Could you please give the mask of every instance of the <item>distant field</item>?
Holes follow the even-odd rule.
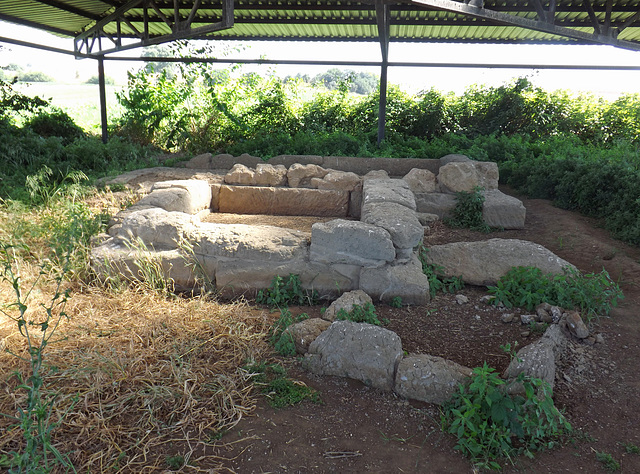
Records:
[[[28,96],[37,96],[47,99],[51,99],[52,104],[66,111],[75,121],[79,125],[89,132],[99,133],[100,127],[99,92],[97,84],[74,84],[52,83],[18,83],[15,88]],[[112,86],[106,85],[108,115],[110,119],[117,116],[121,110],[116,98],[116,92],[123,88],[119,86]]]

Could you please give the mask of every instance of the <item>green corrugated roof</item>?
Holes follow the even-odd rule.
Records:
[[[510,24],[505,25],[503,21],[442,10],[428,0],[426,6],[420,2],[387,2],[390,8],[390,40],[417,42],[450,41],[520,43],[582,43],[594,41],[615,44],[617,40],[623,40],[630,49],[640,49],[640,0],[609,0],[611,13],[607,15],[607,0],[557,0],[552,25],[590,34],[594,33],[594,17],[599,25],[601,36],[571,38],[555,32],[540,31]],[[211,34],[207,37],[248,40],[341,40],[378,41],[378,35],[375,2],[358,2],[334,0],[237,0],[234,5],[234,26]],[[36,27],[62,35],[74,37],[94,27],[98,21],[113,13],[116,9],[126,4],[129,0],[0,0],[0,19]],[[535,0],[486,0],[482,11],[495,12],[535,21],[537,17]],[[107,23],[100,34],[116,36],[119,30],[121,37],[136,37],[136,32],[144,31],[144,12],[142,8],[132,8],[123,14],[124,21]],[[203,26],[220,21],[223,2],[203,0],[191,28]],[[171,27],[150,7],[147,11],[150,22],[148,30],[150,38],[171,34]],[[153,2],[168,19],[174,19],[174,0],[154,0]],[[194,1],[179,1],[179,14],[182,19],[188,17]],[[541,0],[542,9],[550,9],[550,0]],[[453,5],[467,6],[467,3],[438,0]],[[592,9],[592,16],[588,11],[588,4]]]

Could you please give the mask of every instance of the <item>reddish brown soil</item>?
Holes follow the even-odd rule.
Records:
[[[497,237],[526,239],[543,245],[585,272],[599,272],[604,267],[623,289],[626,297],[610,318],[602,318],[592,329],[603,336],[605,343],[592,345],[582,344],[575,346],[566,362],[559,367],[554,399],[575,428],[574,435],[560,448],[538,454],[534,460],[518,459],[506,472],[606,472],[594,453],[606,452],[620,463],[622,472],[640,473],[640,455],[626,452],[624,444],[640,445],[640,320],[640,250],[615,240],[593,220],[553,207],[548,201],[523,199],[527,210],[526,229],[486,235],[474,232],[436,227],[425,239],[427,245],[452,241],[475,240]],[[322,404],[305,403],[291,408],[275,410],[262,401],[259,408],[223,437],[218,455],[229,459],[223,463],[228,470],[242,473],[371,472],[382,473],[397,472],[452,473],[473,472],[470,462],[454,450],[455,438],[440,432],[438,406],[404,400],[343,378],[314,376],[301,371],[296,360],[286,360],[290,375],[319,391]],[[470,304],[458,305],[451,295],[438,296],[429,305],[399,309],[383,306],[377,307],[378,315],[391,320],[387,327],[402,336],[404,350],[442,356],[471,367],[486,363],[501,370],[509,361],[499,345],[518,340],[520,347],[533,341],[537,335],[522,335],[527,327],[500,322],[501,311],[478,302],[487,289],[468,287],[461,292],[469,297]],[[307,312],[316,317],[319,313],[319,308],[294,308],[294,312]]]

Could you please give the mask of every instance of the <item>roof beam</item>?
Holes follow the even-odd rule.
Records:
[[[631,50],[640,51],[640,43],[617,39],[617,33],[603,27],[601,34],[584,32],[570,28],[562,27],[548,22],[530,19],[520,16],[512,15],[451,0],[411,0],[411,4],[466,15],[477,18],[488,19],[506,25],[520,27],[583,41],[590,43],[605,44]]]
[[[60,28],[43,25],[39,23],[19,18],[9,15],[4,14],[0,14],[0,20],[22,25],[41,30],[49,31],[49,32],[65,36],[73,37],[75,33],[71,31],[62,29]]]
[[[118,8],[111,14],[101,19],[91,28],[76,36],[74,43],[74,48],[77,53],[100,56],[114,52],[187,38],[192,38],[233,27],[234,21],[234,0],[223,0],[220,21],[193,28],[192,24],[201,5],[201,0],[195,0],[192,5],[188,16],[184,19],[180,13],[180,4],[179,0],[173,0],[173,22],[161,12],[160,8],[154,0],[131,0]],[[171,34],[152,36],[149,32],[149,26],[153,21],[149,15],[150,8],[156,12],[162,22],[171,28]],[[140,32],[133,23],[139,23],[126,14],[134,8],[143,8],[142,25],[144,31]],[[139,40],[129,44],[123,44],[122,39],[128,37],[122,33],[121,23],[125,23]],[[117,33],[115,37],[105,31],[105,27],[112,23],[117,23]],[[102,38],[110,40],[114,45],[110,48],[103,48]],[[94,52],[96,45],[98,50]]]
[[[55,8],[61,10],[95,21],[99,21],[100,16],[75,7],[71,5],[69,5],[57,0],[32,0],[38,3],[44,4]]]

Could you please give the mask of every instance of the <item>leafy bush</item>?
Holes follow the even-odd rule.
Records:
[[[471,192],[460,191],[456,193],[456,205],[452,212],[452,216],[444,220],[445,224],[451,227],[458,228],[467,228],[484,232],[490,232],[491,228],[484,222],[483,213],[483,205],[485,198],[482,193],[483,188],[477,187]]]
[[[50,76],[42,72],[37,71],[35,72],[29,72],[19,73],[17,77],[19,81],[24,82],[55,82],[55,80]]]
[[[562,435],[571,430],[571,426],[555,406],[551,397],[552,391],[549,384],[539,379],[525,377],[523,373],[513,382],[524,386],[525,395],[510,395],[505,382],[485,363],[483,367],[473,368],[473,375],[468,385],[460,385],[459,390],[444,406],[441,419],[443,429],[458,438],[457,449],[470,458],[477,467],[493,469],[501,469],[500,461],[506,459],[512,462],[514,457],[521,454],[532,457],[534,452],[555,446]]]
[[[272,326],[269,332],[269,341],[270,343],[278,353],[284,356],[294,356],[296,353],[295,345],[291,334],[285,330],[291,325],[309,318],[306,312],[296,317],[295,318],[287,308],[281,310],[279,318]]]
[[[270,288],[259,291],[256,298],[256,302],[260,304],[265,304],[271,307],[286,307],[291,304],[300,305],[312,305],[317,303],[318,296],[316,291],[303,290],[299,276],[291,273],[286,280],[282,277],[277,275],[273,278],[272,283]]]
[[[99,77],[97,76],[92,76],[86,81],[84,82],[87,84],[99,84]],[[105,84],[108,85],[115,85],[115,81],[112,77],[106,76],[105,77]]]
[[[350,311],[346,311],[345,309],[340,309],[336,315],[336,320],[346,320],[361,323],[366,323],[381,326],[384,324],[389,324],[387,320],[380,321],[375,311],[374,305],[370,303],[366,303],[363,305],[354,305]]]
[[[55,108],[50,111],[42,112],[32,117],[26,121],[25,126],[33,131],[42,137],[60,137],[64,146],[79,138],[84,138],[86,135],[82,128],[75,124],[68,114],[59,109]]]
[[[612,307],[616,307],[618,300],[623,299],[623,293],[617,284],[612,281],[608,273],[604,269],[598,274],[593,273],[585,274],[567,267],[564,274],[555,275],[551,274],[543,274],[540,269],[533,267],[514,267],[498,281],[496,286],[488,286],[488,291],[496,297],[491,301],[495,304],[501,303],[508,307],[522,307],[530,311],[534,310],[536,306],[543,302],[569,309],[578,308],[582,315],[587,321],[602,315],[608,315]]]

